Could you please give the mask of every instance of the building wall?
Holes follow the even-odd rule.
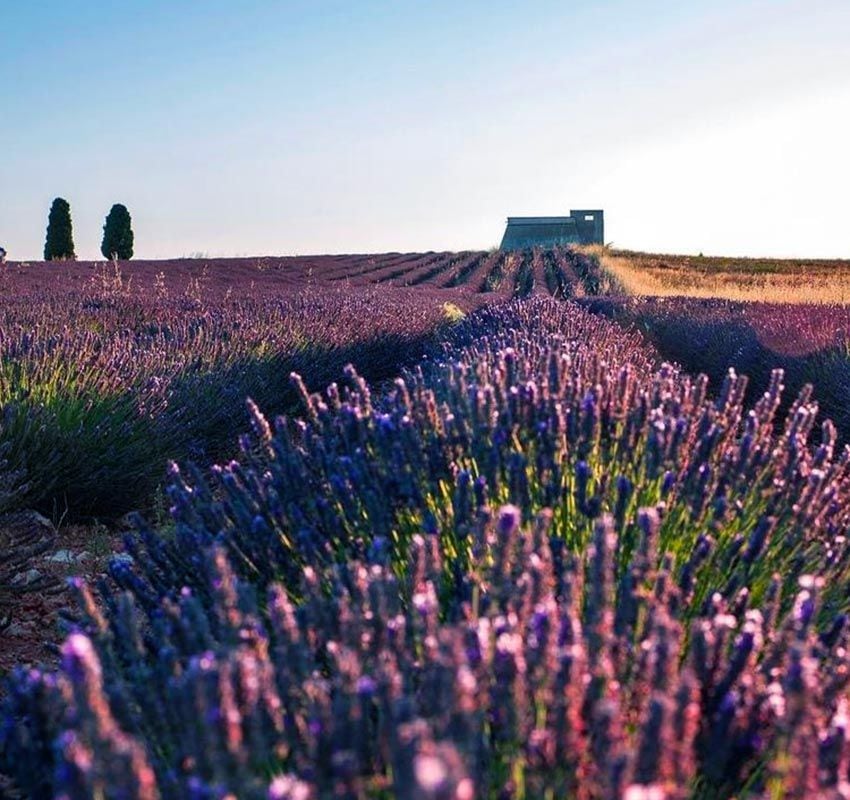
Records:
[[[513,222],[509,221],[499,249],[508,250],[523,249],[535,246],[554,246],[580,243],[581,239],[577,228],[572,221],[552,222],[532,224]]]
[[[506,229],[500,246],[501,250],[511,250],[524,249],[536,246],[547,247],[562,245],[604,243],[604,226],[602,210],[572,210],[570,217],[508,217]]]
[[[578,227],[580,237],[583,244],[604,244],[604,214],[602,210],[596,209],[588,210],[571,210],[570,214],[571,218],[575,219]]]

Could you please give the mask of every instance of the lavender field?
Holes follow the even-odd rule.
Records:
[[[279,261],[227,288],[212,268],[209,288],[141,267],[134,289],[121,279],[49,290],[23,269],[0,304],[2,509],[115,520],[124,545],[95,577],[70,577],[55,655],[11,669],[0,699],[0,792],[31,798],[457,799],[490,798],[841,798],[850,795],[847,707],[850,696],[850,455],[845,402],[847,312],[692,300],[621,298],[619,285],[591,257],[567,249],[518,253],[396,254]],[[9,537],[0,553],[0,621],[21,616],[27,566],[60,538]]]

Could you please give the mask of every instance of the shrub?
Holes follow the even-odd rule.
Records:
[[[808,384],[816,385],[821,411],[836,423],[842,440],[850,442],[850,410],[846,401],[850,380],[850,348],[847,341],[850,328],[850,308],[839,306],[762,303],[684,297],[648,298],[618,297],[584,301],[590,310],[639,329],[664,358],[673,360],[687,370],[704,372],[714,381],[721,381],[730,367],[749,376],[748,400],[757,399],[769,386],[773,368],[782,368],[785,382],[792,396]]]
[[[845,715],[847,687],[850,454],[835,452],[833,428],[825,423],[820,445],[808,444],[817,407],[805,391],[780,424],[781,374],[752,409],[743,405],[744,380],[732,374],[712,399],[705,383],[657,363],[638,338],[569,304],[535,299],[474,314],[448,332],[445,347],[379,395],[350,369],[345,386],[312,396],[296,376],[305,417],[268,422],[256,409],[239,458],[205,475],[196,467],[174,472],[170,489],[176,530],[161,536],[149,530],[127,540],[132,559],[114,560],[97,604],[88,586],[75,582],[80,607],[58,671],[20,670],[10,683],[0,750],[28,796],[457,798],[616,797],[842,796],[848,752]]]
[[[514,295],[520,297],[525,297],[531,294],[534,287],[534,269],[533,267],[535,260],[540,257],[538,251],[524,251],[519,256],[521,260],[514,279]]]
[[[605,295],[620,295],[625,294],[625,289],[615,275],[603,267],[600,262],[599,254],[594,252],[585,252],[569,249],[566,252],[566,257],[571,264],[573,271],[582,283],[585,294],[590,296]]]
[[[71,216],[69,203],[62,198],[55,198],[50,208],[44,252],[44,261],[75,259],[75,254]]]
[[[101,252],[104,258],[111,259],[130,260],[133,256],[134,236],[131,224],[131,217],[126,207],[121,204],[114,204],[106,218],[103,230],[103,237],[101,247]]]
[[[339,377],[346,363],[354,363],[376,382],[394,377],[403,364],[418,357],[443,322],[442,297],[362,291],[322,295],[310,293],[281,300],[223,300],[215,304],[187,303],[185,297],[163,298],[155,292],[115,291],[105,284],[98,290],[0,301],[0,448],[12,472],[24,472],[27,485],[11,499],[14,508],[36,508],[49,515],[69,511],[71,517],[116,517],[144,506],[165,476],[168,459],[191,459],[206,465],[234,453],[237,436],[247,422],[244,399],[249,395],[277,412],[290,411],[299,399],[289,380],[289,372],[299,370],[313,388]]]
[[[406,798],[533,797],[623,797],[629,791],[674,798],[758,794],[763,787],[791,793],[840,785],[841,703],[847,680],[840,667],[848,633],[843,618],[816,634],[819,581],[803,576],[784,605],[777,580],[758,611],[741,591],[722,586],[703,604],[687,580],[703,556],[696,550],[678,572],[660,552],[659,511],[639,509],[637,546],[624,558],[612,516],[597,520],[586,555],[566,554],[552,535],[547,512],[523,531],[520,509],[508,506],[494,513],[482,505],[470,522],[470,570],[457,574],[447,569],[439,530],[412,538],[408,566],[399,578],[377,548],[366,561],[340,564],[321,581],[309,569],[291,590],[272,584],[261,602],[216,548],[199,555],[197,579],[177,597],[107,593],[108,622],[96,609],[89,591],[77,582],[85,631],[72,634],[63,647],[62,668],[55,676],[21,671],[6,709],[21,721],[2,730],[6,752],[27,796],[110,797],[312,797],[337,796]],[[833,678],[817,689],[816,669]],[[149,577],[163,573],[151,561]]]

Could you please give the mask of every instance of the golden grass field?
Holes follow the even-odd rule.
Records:
[[[639,252],[615,250],[597,245],[582,248],[586,252],[597,256],[602,267],[621,283],[627,294],[649,296],[684,296],[749,301],[850,305],[850,260],[736,258],[650,254]]]

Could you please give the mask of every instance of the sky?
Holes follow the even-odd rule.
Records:
[[[0,243],[13,259],[40,259],[50,201],[60,195],[71,203],[78,258],[98,258],[104,217],[113,203],[125,203],[133,217],[137,258],[469,249],[497,247],[508,215],[560,215],[572,208],[604,208],[607,240],[619,248],[727,255],[850,257],[850,0],[558,0],[395,0],[238,0],[0,0]]]

